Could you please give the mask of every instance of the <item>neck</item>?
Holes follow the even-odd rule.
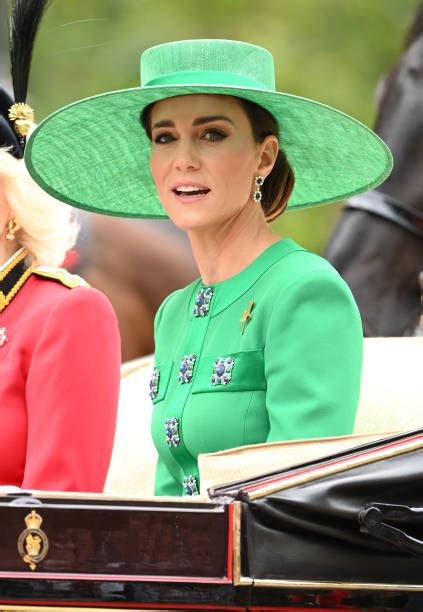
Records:
[[[0,240],[0,265],[4,264],[18,249],[19,251],[20,245],[15,241],[4,240]]]
[[[207,285],[218,283],[239,273],[251,263],[265,250],[274,243],[280,240],[280,236],[273,232],[267,224],[261,210],[256,205],[252,207],[246,207],[237,217],[230,219],[218,227],[208,227],[201,230],[189,230],[188,234],[193,252],[203,283]]]

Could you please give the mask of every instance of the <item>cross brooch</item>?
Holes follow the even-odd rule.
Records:
[[[241,335],[245,334],[244,333],[245,327],[249,319],[252,319],[252,315],[251,313],[254,305],[254,301],[250,301],[249,305],[247,310],[244,310],[243,314],[240,320],[240,321],[243,325],[242,324]]]

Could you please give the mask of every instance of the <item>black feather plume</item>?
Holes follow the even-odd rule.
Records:
[[[12,8],[10,27],[10,51],[11,71],[15,102],[25,102],[27,93],[31,60],[34,43],[39,24],[50,0],[14,0]]]

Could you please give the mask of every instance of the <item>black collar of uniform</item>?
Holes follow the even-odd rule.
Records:
[[[11,260],[4,270],[0,272],[0,312],[2,312],[10,303],[32,273],[33,266],[28,266],[27,259],[29,253],[27,249],[24,249],[17,252],[15,256]]]

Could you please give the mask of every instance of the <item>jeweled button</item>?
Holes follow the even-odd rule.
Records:
[[[159,386],[160,372],[159,368],[154,368],[154,369],[150,378],[149,385],[150,390],[149,394],[151,399],[153,400],[157,398]]]
[[[176,417],[166,417],[164,425],[165,429],[166,437],[166,441],[169,448],[176,447],[180,445],[179,423],[179,419]]]
[[[180,384],[190,383],[192,379],[193,375],[193,371],[196,360],[196,354],[191,354],[189,355],[185,355],[181,361],[178,379]]]
[[[187,475],[189,476],[184,476],[183,481],[183,487],[184,495],[191,496],[198,495],[199,493],[198,489],[198,485],[196,477],[192,475]]]
[[[203,317],[208,315],[210,309],[210,305],[213,294],[213,289],[210,287],[206,288],[200,288],[197,294],[193,311],[194,317]]]
[[[213,371],[211,379],[212,385],[226,385],[230,383],[232,376],[232,371],[234,364],[234,358],[230,357],[224,358],[220,357],[215,360],[214,365]]]

